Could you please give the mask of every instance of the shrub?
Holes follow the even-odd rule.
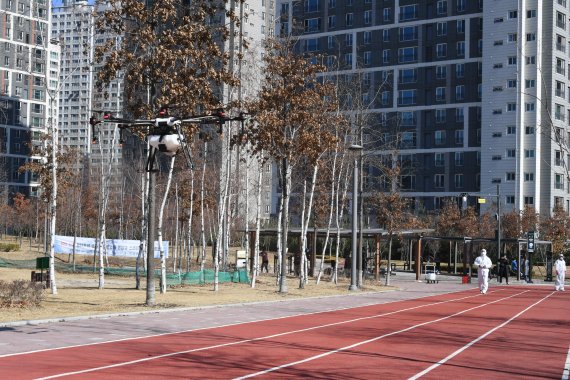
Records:
[[[44,296],[44,288],[43,284],[24,280],[15,280],[11,282],[8,282],[0,280],[0,308],[26,308],[39,306]]]
[[[0,251],[5,252],[7,252],[16,251],[20,249],[20,247],[18,243],[0,243]]]

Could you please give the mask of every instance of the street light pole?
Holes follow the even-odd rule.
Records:
[[[497,249],[498,255],[497,260],[500,260],[501,256],[501,211],[500,206],[501,202],[500,191],[500,186],[501,185],[497,184]]]
[[[352,241],[351,264],[351,284],[349,288],[350,291],[358,290],[357,281],[358,271],[357,264],[358,246],[357,242],[358,208],[358,157],[355,155],[354,161],[353,178],[352,201],[353,199],[352,210]],[[356,152],[362,150],[362,147],[358,145],[352,145],[349,149]]]

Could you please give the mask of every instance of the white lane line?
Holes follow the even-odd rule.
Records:
[[[427,325],[445,320],[465,313],[473,310],[511,298],[530,291],[530,289],[522,292],[477,306],[440,318],[411,326],[407,328],[396,331],[379,336],[347,346],[336,349],[317,355],[293,362],[288,363],[270,368],[265,370],[235,378],[233,380],[240,380],[262,375],[282,369],[311,361],[344,351],[388,337],[402,333]]]
[[[409,378],[409,380],[415,380],[428,373],[445,363],[465,350],[483,339],[497,330],[505,326],[524,313],[545,300],[554,294],[553,292],[546,296],[529,306],[506,321],[490,330],[485,333],[454,352],[443,359],[422,371],[415,375]]]
[[[277,317],[271,317],[243,322],[235,322],[213,326],[182,330],[162,333],[116,339],[99,342],[93,342],[57,347],[52,347],[44,349],[34,350],[0,355],[0,358],[39,353],[43,352],[61,350],[71,348],[75,348],[99,345],[109,343],[121,342],[131,340],[137,340],[157,337],[171,335],[181,334],[206,330],[236,326],[242,324],[250,324],[275,320],[320,314],[351,309],[361,308],[380,305],[386,305],[399,302],[419,300],[423,298],[412,298],[408,299],[403,299],[393,300],[384,303],[372,302],[365,304],[353,306],[340,307],[329,309],[295,314]],[[459,290],[441,294],[434,294],[428,296],[430,297],[440,295],[460,293],[466,290]],[[503,288],[499,288],[494,291],[506,290]],[[269,301],[268,304],[273,301]]]
[[[57,374],[45,377],[39,378],[41,380],[92,372],[107,369],[155,360],[173,356],[196,352],[225,347],[284,336],[292,334],[314,330],[354,322],[370,319],[382,317],[399,313],[431,306],[436,306],[442,304],[482,296],[479,294],[453,299],[406,308],[395,311],[342,321],[295,330],[285,332],[261,337],[241,340],[233,342],[209,346],[193,349],[152,356],[125,362],[104,366],[91,368],[83,370]]]
[[[570,371],[570,346],[569,349],[564,367],[564,370],[562,375],[561,380],[567,380],[569,379]]]

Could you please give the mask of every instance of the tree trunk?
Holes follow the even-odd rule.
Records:
[[[256,212],[256,220],[255,243],[253,255],[253,266],[251,287],[255,289],[255,285],[259,268],[259,254],[260,250],[259,248],[261,216],[261,204],[262,190],[263,170],[263,166],[260,160],[260,169],[258,173],[257,189]]]
[[[54,125],[52,120],[51,124],[52,128],[51,145],[52,145],[51,154],[51,171],[52,187],[50,197],[50,239],[49,262],[50,274],[49,272],[51,291],[53,295],[58,294],[57,290],[55,272],[55,254],[54,245],[55,241],[54,237],[56,233],[57,207],[57,199],[58,185],[57,176],[58,164],[57,160],[58,142],[59,144],[57,126]],[[54,107],[50,105],[50,109],[54,110]],[[50,103],[54,102],[50,97]]]
[[[289,197],[291,181],[291,168],[288,164],[287,158],[283,158],[282,161],[283,170],[282,195],[283,202],[282,225],[282,232],[281,230],[282,237],[281,241],[282,245],[281,268],[281,276],[279,284],[279,293],[287,293],[288,291],[286,276],[288,241],[288,231],[289,225],[288,221],[289,217]]]
[[[162,244],[162,236],[163,218],[164,210],[168,196],[169,191],[171,186],[173,170],[175,161],[175,156],[172,156],[171,159],[167,182],[165,191],[158,217],[158,242],[160,253],[161,272],[160,283],[160,293],[162,294],[166,293],[166,259],[164,254],[164,250]]]
[[[302,251],[301,258],[302,268],[300,282],[299,287],[303,289],[308,280],[308,272],[307,257],[306,253],[307,249],[307,233],[311,215],[312,213],[312,206],[314,197],[314,193],[318,171],[318,163],[315,163],[313,167],[313,171],[311,187],[309,194],[309,203],[307,209],[306,217],[305,221],[302,226],[303,229],[302,234],[303,238],[302,239]],[[324,255],[323,258],[324,261]]]
[[[141,177],[141,212],[143,217],[141,219],[141,237],[139,245],[139,252],[136,260],[135,279],[135,287],[137,290],[141,288],[140,285],[140,266],[141,262],[144,262],[144,254],[146,246],[147,227],[148,217],[148,209],[146,206],[145,198],[148,196],[149,172],[145,172]]]

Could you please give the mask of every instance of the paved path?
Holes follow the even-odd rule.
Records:
[[[440,283],[432,284],[416,281],[413,273],[399,273],[391,278],[391,284],[399,290],[371,293],[354,293],[349,295],[231,305],[156,311],[103,316],[62,318],[58,321],[30,321],[0,324],[0,356],[24,352],[120,340],[138,337],[156,335],[243,323],[346,308],[385,303],[465,290],[476,287],[476,284],[460,284],[460,277],[440,276]]]

